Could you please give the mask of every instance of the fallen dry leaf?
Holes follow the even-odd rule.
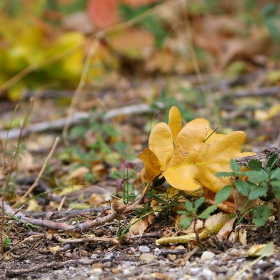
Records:
[[[231,170],[229,165],[230,159],[247,155],[240,153],[246,134],[240,130],[226,135],[214,133],[207,120],[201,118],[191,121],[181,128],[181,115],[179,111],[176,107],[172,107],[169,116],[169,126],[165,123],[160,123],[155,126],[151,132],[149,139],[149,149],[145,149],[140,153],[139,158],[143,161],[145,166],[141,173],[141,177],[143,181],[151,181],[158,176],[163,175],[168,183],[173,187],[188,192],[194,192],[204,187],[216,193],[224,186],[230,184],[230,178],[218,178],[215,176],[216,172],[230,172]]]
[[[240,243],[243,245],[247,245],[247,232],[246,228],[243,228],[239,230],[238,234]]]
[[[128,235],[131,236],[138,235],[142,235],[148,227],[149,223],[148,224],[148,219],[149,218],[145,217],[137,222],[138,218],[133,218],[130,223],[135,223],[133,222],[137,221],[136,223],[132,225],[129,229]]]
[[[220,230],[217,235],[218,238],[222,240],[225,240],[233,230],[234,226],[234,223],[236,219],[236,218],[237,217],[233,218],[226,222],[225,224]]]

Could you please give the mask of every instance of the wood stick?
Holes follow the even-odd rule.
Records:
[[[131,115],[147,113],[152,113],[157,111],[157,109],[153,108],[149,105],[145,104],[140,104],[136,105],[132,105],[119,108],[113,109],[109,111],[104,115],[100,119],[100,121],[106,121],[119,116],[124,115],[128,116]],[[62,130],[68,118],[62,118],[57,120],[38,123],[29,125],[24,128],[22,132],[22,136],[26,136],[34,132],[43,132],[53,130]],[[100,117],[97,115],[92,118],[90,113],[84,112],[77,112],[72,115],[69,125],[72,126],[81,124],[86,123],[87,119],[91,118],[91,120],[96,120]],[[0,139],[14,139],[19,137],[21,129],[17,128],[9,131],[0,131]],[[164,108],[164,104],[158,101],[157,105],[159,109]]]

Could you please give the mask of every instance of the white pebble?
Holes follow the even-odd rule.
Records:
[[[92,276],[98,276],[102,273],[102,269],[100,268],[94,268],[94,270],[93,268],[91,272]]]
[[[150,252],[150,248],[147,246],[139,246],[139,251],[143,253],[146,253]]]
[[[207,269],[203,269],[202,272],[202,274],[206,279],[211,280],[209,279],[214,279],[214,275],[215,276],[213,272],[211,270]]]
[[[209,260],[213,258],[214,258],[215,254],[212,252],[208,251],[204,251],[201,257],[201,260],[206,261],[204,260]]]
[[[160,255],[161,251],[159,248],[155,248],[154,251],[154,255],[157,255],[155,256]]]

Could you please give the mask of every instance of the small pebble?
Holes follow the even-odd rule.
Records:
[[[203,269],[202,271],[202,275],[207,279],[214,279],[215,274],[210,270],[208,269]]]
[[[209,260],[215,257],[215,254],[212,252],[208,251],[204,251],[201,257],[201,260],[206,261],[204,260]]]
[[[141,260],[143,260],[147,262],[148,263],[154,260],[155,258],[156,257],[152,254],[148,253],[144,253],[138,258]]]
[[[155,248],[154,251],[154,255],[160,255],[161,251],[159,248]]]
[[[117,267],[113,268],[112,267],[111,271],[113,274],[117,274],[121,272],[120,271]]]
[[[94,276],[100,276],[98,275],[102,274],[102,269],[100,268],[94,268],[93,270],[92,268],[91,274]]]
[[[190,269],[190,274],[193,275],[197,274],[201,269],[200,267],[195,267]]]
[[[175,254],[168,254],[167,257],[170,261],[175,261],[177,257]]]
[[[103,269],[104,265],[103,263],[96,263],[92,264],[92,269],[97,269],[95,268]]]
[[[124,267],[129,267],[133,265],[133,262],[129,261],[124,261],[122,265]]]
[[[150,252],[150,248],[147,246],[139,246],[139,251],[143,253],[149,253]]]
[[[106,255],[104,259],[106,260],[110,260],[113,256],[115,254],[112,253],[110,253]]]
[[[73,256],[71,252],[66,252],[64,256],[67,258],[72,258]]]

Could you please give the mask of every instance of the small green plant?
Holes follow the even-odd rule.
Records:
[[[3,237],[3,243],[4,251],[6,251],[10,248],[12,244],[12,240],[8,237],[4,236],[6,237]]]
[[[275,166],[279,156],[276,152],[270,156],[265,167],[263,167],[261,161],[254,159],[250,160],[248,166],[249,170],[243,171],[241,166],[233,159],[230,160],[230,166],[233,172],[220,172],[216,173],[216,177],[231,177],[235,179],[233,185],[229,185],[224,187],[216,194],[215,201],[217,204],[227,200],[232,193],[234,189],[245,198],[247,198],[243,206],[244,211],[240,211],[242,217],[252,211],[253,215],[253,221],[256,226],[263,226],[271,215],[272,214],[268,202],[274,201],[276,206],[278,222],[280,224],[280,210],[279,206],[280,190],[280,168]],[[258,206],[252,206],[252,208],[247,210],[246,207],[248,203],[259,199],[264,202]]]
[[[72,141],[78,139],[79,145],[70,150],[68,157],[72,160],[74,159],[77,163],[72,167],[75,169],[82,167],[87,167],[90,171],[85,174],[85,182],[93,182],[97,180],[97,177],[92,172],[92,166],[97,162],[103,161],[109,164],[114,165],[119,164],[122,159],[129,159],[131,156],[127,148],[127,142],[123,142],[120,136],[120,134],[112,125],[102,122],[100,113],[98,115],[94,109],[89,117],[83,120],[85,124],[78,125],[72,128],[70,132]]]
[[[127,167],[127,168],[120,171],[115,170],[111,175],[112,178],[117,180],[118,187],[122,187],[122,191],[119,191],[118,194],[119,195],[123,198],[124,204],[128,204],[130,202],[134,202],[136,197],[138,193],[133,183],[134,180],[139,176],[137,172],[134,170]]]
[[[207,219],[210,215],[211,213],[217,209],[217,206],[216,205],[212,205],[208,207],[202,212],[199,214],[198,215],[198,210],[201,205],[205,202],[205,198],[204,197],[200,197],[193,203],[191,203],[188,199],[185,203],[186,209],[185,211],[178,211],[177,213],[185,216],[182,220],[180,225],[182,229],[185,229],[189,227],[193,221],[196,223],[197,219]]]

